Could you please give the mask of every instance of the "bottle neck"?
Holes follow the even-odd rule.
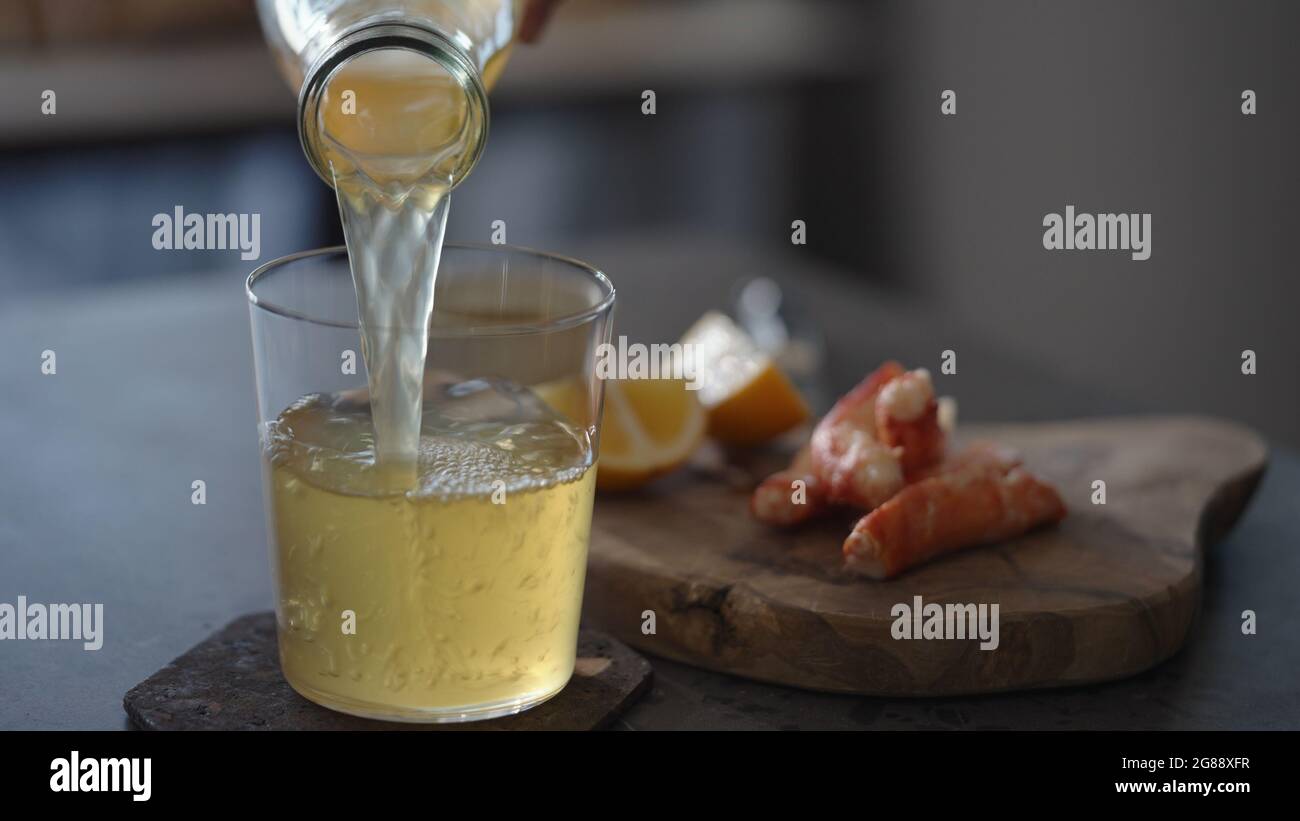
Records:
[[[333,175],[321,147],[320,108],[330,78],[339,68],[360,55],[374,50],[401,49],[425,56],[446,72],[465,93],[469,122],[467,132],[473,136],[473,141],[464,147],[464,156],[452,181],[453,186],[460,183],[476,165],[484,149],[488,129],[489,111],[487,93],[478,68],[465,52],[445,36],[431,29],[406,23],[383,23],[365,26],[349,32],[324,51],[306,73],[298,101],[298,128],[301,145],[312,167],[327,184],[333,186]]]

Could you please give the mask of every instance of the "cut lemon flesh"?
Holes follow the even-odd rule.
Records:
[[[682,379],[644,379],[639,380],[607,380],[605,386],[605,406],[601,429],[597,486],[601,490],[619,490],[635,488],[684,464],[703,438],[708,420],[694,392],[688,390]]]
[[[709,435],[728,445],[755,445],[772,439],[804,422],[810,414],[807,404],[789,379],[743,330],[724,314],[711,311],[704,314],[683,336],[681,342],[693,346],[697,376],[701,386],[697,393],[707,411]]]
[[[708,420],[694,392],[688,390],[683,379],[636,379],[632,380],[606,380],[603,418],[601,423],[597,485],[600,490],[622,490],[636,488],[684,464],[703,438]],[[555,410],[572,420],[578,420],[584,399],[581,387],[570,381],[558,381],[533,386],[533,390]]]

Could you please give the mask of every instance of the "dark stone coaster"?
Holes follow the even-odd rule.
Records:
[[[649,688],[653,671],[645,659],[621,643],[595,631],[584,628],[579,634],[577,670],[568,685],[554,698],[534,708],[512,716],[458,724],[391,723],[355,717],[323,708],[297,694],[283,678],[279,667],[274,613],[264,612],[240,617],[130,690],[124,697],[124,708],[136,728],[154,730],[590,730],[604,728]]]

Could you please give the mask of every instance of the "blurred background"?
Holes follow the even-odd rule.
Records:
[[[538,45],[518,49],[492,102],[492,131],[484,161],[455,195],[448,237],[487,242],[494,219],[506,220],[509,242],[586,256],[607,269],[622,292],[633,275],[652,283],[657,266],[695,265],[692,276],[721,293],[764,266],[782,268],[788,299],[798,306],[805,267],[824,296],[843,286],[845,298],[806,305],[811,324],[834,323],[890,352],[867,316],[883,304],[901,304],[933,347],[932,368],[957,328],[1026,370],[1069,380],[1096,410],[1209,411],[1253,424],[1278,442],[1299,446],[1297,284],[1288,238],[1300,212],[1296,182],[1300,55],[1292,45],[1300,4],[1281,2],[873,2],[869,0],[565,0]],[[155,252],[151,216],[181,204],[188,212],[261,213],[261,260],[342,240],[332,192],[312,174],[297,145],[294,95],[279,78],[258,29],[251,0],[0,0],[0,310],[186,278],[226,278],[235,290],[249,268],[233,252]],[[1118,253],[1048,253],[1041,245],[1043,215],[1071,204],[1086,212],[1152,212],[1154,253],[1145,263]],[[619,326],[671,338],[707,306],[689,293],[659,294],[662,306],[622,304]],[[792,248],[789,225],[797,218],[808,224],[808,245]],[[1240,376],[1241,350],[1257,351],[1260,375]],[[957,91],[957,116],[938,114],[942,90]],[[1241,91],[1258,94],[1258,115],[1241,115]],[[657,114],[640,113],[644,89],[657,92]],[[45,89],[57,92],[57,114],[41,114]]]

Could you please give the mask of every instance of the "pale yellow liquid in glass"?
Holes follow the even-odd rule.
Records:
[[[323,155],[332,171],[356,287],[369,397],[307,397],[285,411],[267,433],[266,460],[278,588],[281,666],[292,686],[319,703],[356,714],[414,720],[454,719],[512,712],[548,697],[564,686],[573,669],[596,468],[586,431],[561,419],[524,388],[479,380],[456,388],[429,385],[424,370],[428,326],[451,189],[482,126],[472,117],[463,89],[426,56],[393,49],[363,53],[338,69],[325,86],[318,122]],[[505,64],[510,38],[500,35],[482,78],[489,87]],[[463,3],[464,8],[500,9],[501,2]],[[346,631],[350,612],[356,632]]]
[[[585,431],[558,417],[525,389],[476,379],[466,399],[426,402],[415,489],[390,493],[375,471],[372,424],[362,405],[331,397],[307,397],[285,412],[269,432],[266,462],[280,602],[282,670],[294,688],[322,704],[357,714],[422,720],[439,713],[472,715],[509,712],[547,698],[566,685],[573,668],[596,471]],[[355,614],[355,635],[345,632],[346,610]]]

